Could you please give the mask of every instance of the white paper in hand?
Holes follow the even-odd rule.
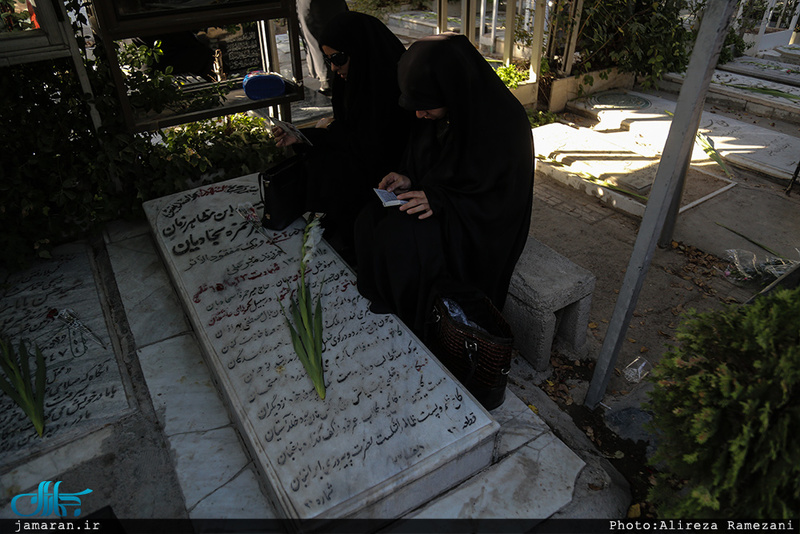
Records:
[[[313,146],[306,136],[297,128],[293,124],[270,117],[272,124],[282,129],[283,131],[296,137],[303,143]]]
[[[374,188],[373,189],[380,199],[384,207],[396,206],[404,204],[408,202],[407,200],[399,200],[395,194],[386,190]]]

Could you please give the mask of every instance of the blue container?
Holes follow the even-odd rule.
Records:
[[[246,75],[243,81],[243,88],[247,97],[253,100],[258,100],[277,97],[285,94],[285,83],[281,76],[260,71],[253,71]]]

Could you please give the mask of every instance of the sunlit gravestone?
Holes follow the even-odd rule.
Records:
[[[253,175],[151,201],[144,204],[156,242],[225,401],[256,463],[278,514],[299,523],[311,518],[397,518],[490,464],[495,436],[499,427],[394,315],[373,315],[356,288],[356,277],[338,255],[322,242],[309,262],[305,277],[315,298],[321,294],[323,313],[323,357],[327,397],[321,400],[295,352],[281,304],[287,309],[297,285],[304,221],[300,219],[281,232],[265,231],[238,211],[248,203],[258,205],[259,192]]]

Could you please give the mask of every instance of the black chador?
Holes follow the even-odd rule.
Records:
[[[366,201],[374,197],[373,189],[385,174],[397,166],[402,156],[414,115],[398,106],[399,90],[397,80],[397,62],[405,50],[403,44],[379,19],[362,13],[346,12],[338,15],[328,24],[320,39],[320,46],[325,45],[345,55],[349,61],[346,80],[335,75],[332,85],[332,101],[334,120],[327,129],[316,128],[302,129],[313,145],[313,149],[307,150],[309,209],[326,213],[323,223],[326,228],[325,238],[348,248],[352,248],[354,220]]]
[[[418,334],[422,334],[425,319],[432,305],[433,288],[476,288],[489,297],[498,309],[502,309],[513,270],[527,239],[531,219],[534,160],[531,129],[525,110],[465,36],[445,34],[416,41],[400,59],[398,76],[402,107],[418,112],[443,108],[447,111],[440,119],[418,118],[415,122],[403,164],[394,170],[410,178],[413,190],[422,190],[427,197],[433,215],[424,219],[373,202],[364,209],[356,224],[356,249],[358,260],[358,288],[364,296],[372,301],[373,309],[394,312]]]

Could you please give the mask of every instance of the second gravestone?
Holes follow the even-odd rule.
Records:
[[[401,322],[391,315],[374,315],[357,291],[355,275],[323,241],[307,266],[312,295],[323,294],[323,355],[327,396],[321,401],[294,350],[280,303],[287,307],[298,279],[303,223],[300,219],[282,232],[259,233],[259,226],[247,222],[237,211],[238,205],[259,199],[255,174],[148,202],[144,205],[157,243],[223,395],[280,514],[298,524],[314,518],[398,518],[490,464],[498,425]]]

